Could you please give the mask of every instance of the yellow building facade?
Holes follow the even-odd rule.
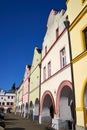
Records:
[[[74,82],[75,94],[76,112],[76,123],[79,127],[80,126],[86,127],[87,125],[87,0],[67,0],[66,2],[67,8],[66,12],[68,16],[70,23],[70,27],[69,27],[71,43],[72,55],[72,62],[73,66]]]

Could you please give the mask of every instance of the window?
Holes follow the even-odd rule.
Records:
[[[8,99],[10,99],[10,96],[8,96]]]
[[[0,104],[1,106],[1,101]]]
[[[11,102],[11,105],[13,105],[13,102]]]
[[[66,55],[65,48],[63,48],[60,52],[61,65],[62,69],[65,65],[66,67]]]
[[[84,32],[84,36],[85,48],[87,51],[87,26],[85,30],[84,28],[83,34]]]
[[[5,104],[3,101],[2,105],[4,106]]]
[[[45,56],[47,53],[47,46],[45,46]]]
[[[56,38],[57,40],[59,33],[58,35],[59,31],[58,33],[58,27],[56,30]]]
[[[48,65],[48,79],[51,75],[51,62],[49,62]]]
[[[39,85],[39,76],[37,76],[36,81],[36,87],[40,86]]]
[[[9,102],[7,102],[7,105],[9,105]]]
[[[43,70],[43,80],[46,80],[46,67],[44,67]]]
[[[13,99],[13,96],[11,96],[11,99]]]

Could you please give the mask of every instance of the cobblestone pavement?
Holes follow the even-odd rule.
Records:
[[[5,123],[6,125],[5,130],[46,130],[46,125],[42,125],[38,124],[38,122],[28,120],[28,119],[15,115],[11,113],[10,114],[6,114],[5,117]]]

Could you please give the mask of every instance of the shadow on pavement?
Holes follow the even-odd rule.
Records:
[[[5,120],[5,124],[8,125],[16,125],[18,123],[16,122],[6,122]]]
[[[25,130],[25,128],[20,128],[16,127],[18,128],[7,128],[4,130]]]
[[[17,120],[19,119],[15,119],[11,118],[13,119],[9,118],[11,119],[7,118],[5,119],[6,121],[13,120]]]

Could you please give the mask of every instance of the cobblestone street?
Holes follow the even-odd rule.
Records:
[[[44,125],[37,124],[39,123],[37,122],[28,120],[28,119],[23,118],[19,116],[17,116],[13,114],[6,114],[5,116],[5,120],[6,126],[5,130],[46,130],[46,126]]]

